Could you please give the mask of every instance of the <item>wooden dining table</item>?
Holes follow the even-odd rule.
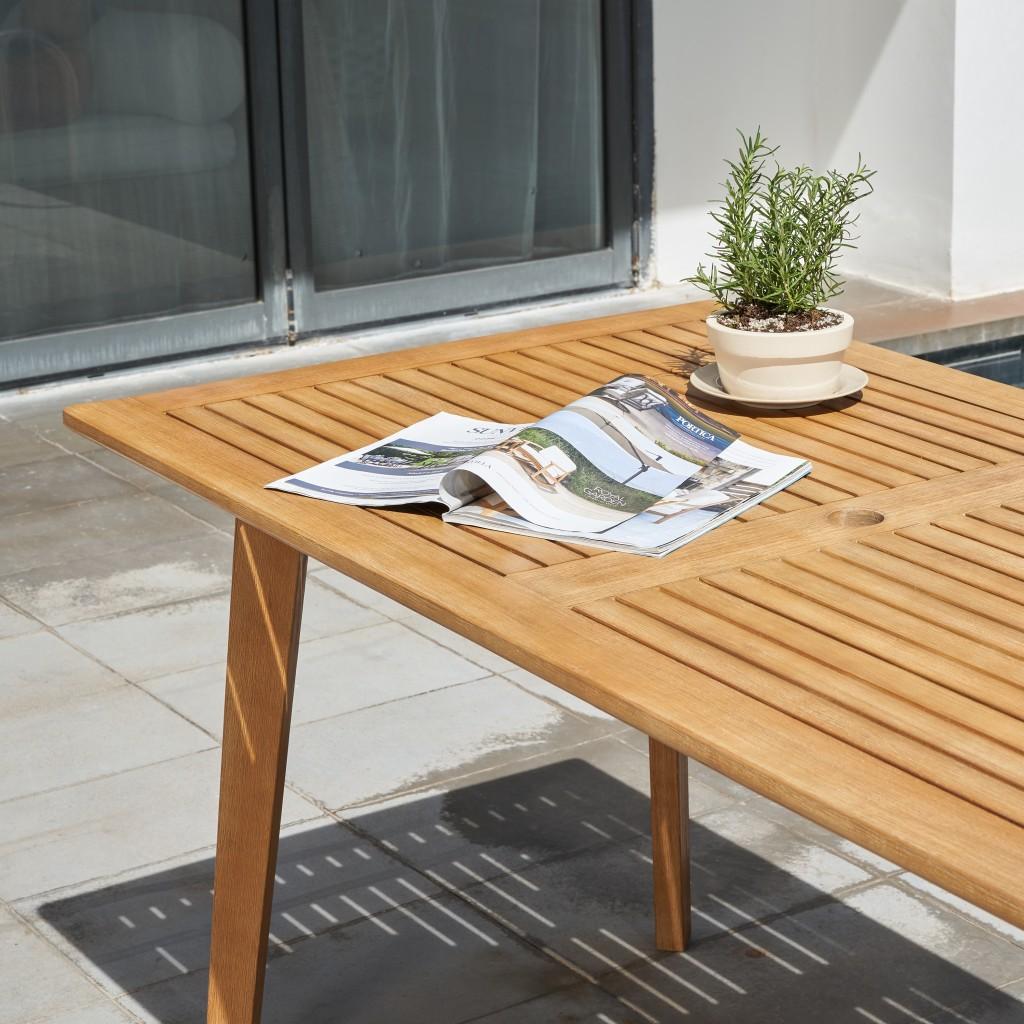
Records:
[[[1024,392],[883,349],[854,343],[847,358],[870,376],[862,394],[789,413],[702,406],[756,445],[810,460],[813,473],[708,535],[661,560],[443,523],[433,514],[342,506],[263,488],[268,482],[367,443],[441,410],[509,423],[534,420],[623,373],[642,373],[685,393],[689,372],[711,359],[703,319],[712,307],[696,303],[412,349],[67,408],[66,425],[226,509],[236,520],[207,1020],[213,1024],[255,1024],[260,1012],[307,555],[408,606],[643,731],[650,739],[655,944],[662,949],[685,948],[690,915],[686,758],[692,758],[1019,926],[1024,917]]]

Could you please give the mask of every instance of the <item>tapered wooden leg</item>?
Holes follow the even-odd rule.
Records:
[[[307,557],[252,527],[236,522],[229,633],[223,743],[207,1015],[208,1024],[259,1024],[292,700]]]
[[[650,758],[651,806],[656,945],[659,950],[683,951],[689,943],[691,926],[689,846],[688,781],[687,757],[651,738],[649,742]]]

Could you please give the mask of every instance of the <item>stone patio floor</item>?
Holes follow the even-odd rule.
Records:
[[[322,566],[310,565],[264,1014],[267,1024],[527,1024],[692,1022],[713,1024],[1010,1024],[1024,1020],[1024,934],[698,765],[692,764],[696,943],[686,955],[657,955],[651,943],[645,737],[495,656]],[[190,1024],[203,1020],[232,523],[206,503],[62,429],[59,409],[69,402],[266,369],[258,359],[173,368],[0,399],[0,1024]]]

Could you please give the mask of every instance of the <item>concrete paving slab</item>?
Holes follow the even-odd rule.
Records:
[[[0,1024],[26,1024],[51,1020],[59,1014],[76,1014],[71,1019],[78,1020],[88,1009],[103,1005],[106,1001],[101,991],[95,986],[59,952],[6,909],[0,906],[0,968],[3,978],[3,994],[0,1000]]]
[[[209,856],[134,872],[98,887],[88,884],[52,900],[19,902],[19,911],[33,913],[60,949],[113,997],[190,973],[205,971],[208,962],[214,861]],[[335,821],[320,821],[282,830],[271,920],[272,948],[279,953],[297,943],[353,922],[386,913],[394,907],[436,897],[441,891],[428,880],[408,871],[402,864]]]
[[[701,827],[727,843],[722,852],[713,856],[706,867],[716,874],[725,870],[728,857],[737,850],[752,851],[765,862],[777,868],[796,886],[811,886],[820,891],[830,893],[869,881],[875,876],[863,867],[825,847],[813,844],[748,806],[741,815],[732,808],[700,818]]]
[[[294,726],[483,677],[487,671],[392,621],[306,642],[300,645],[292,720]],[[224,694],[224,666],[218,663],[150,680],[142,684],[147,690],[216,737],[221,735]]]
[[[222,591],[230,586],[233,540],[221,533],[199,527],[199,532],[166,541],[139,545],[40,567],[0,578],[0,588],[8,599],[48,624],[55,626]]]
[[[0,665],[4,665],[4,685],[0,689],[0,727],[20,716],[49,712],[58,709],[69,701],[124,685],[124,680],[51,633],[43,631],[10,638],[0,641]]]
[[[966,1021],[972,1024],[1021,1024],[1024,1020],[1024,980],[1011,984],[997,991],[991,992],[972,1002],[962,1005],[958,1008],[934,1008],[934,1015],[927,1018],[930,1024],[962,1024]],[[926,993],[916,992],[924,1005],[931,1005],[936,1001]]]
[[[223,664],[226,657],[229,594],[222,593],[209,596],[61,626],[58,632],[132,681],[141,681],[210,664]],[[304,639],[311,639],[383,622],[383,617],[348,600],[315,580],[307,582],[301,634]]]
[[[40,630],[41,624],[10,606],[0,599],[0,639],[5,639],[22,635]]]
[[[167,483],[165,478],[112,450],[102,447],[94,451],[90,450],[82,454],[82,458],[101,469],[143,490],[151,490]]]
[[[921,894],[905,888],[895,881],[887,881],[843,898],[844,905],[886,927],[903,939],[928,950],[937,959],[949,966],[956,965],[991,986],[1002,986],[1024,977],[1024,949],[968,921],[950,909]],[[947,1000],[946,1005],[957,1005]]]
[[[341,808],[411,789],[430,786],[552,748],[569,746],[601,735],[601,727],[583,721],[529,695],[502,679],[492,677],[297,727],[293,732],[287,777],[302,791],[311,794],[329,808]]]
[[[774,802],[748,792],[747,799],[758,814],[772,820],[815,845],[827,847],[842,856],[859,864],[871,873],[882,876],[900,871],[896,864],[818,825],[806,818]]]
[[[563,750],[552,750],[538,756],[480,772],[447,788],[419,792],[344,812],[345,818],[424,872],[437,871],[455,888],[471,887],[480,878],[497,879],[555,858],[570,862],[578,852],[615,843],[646,842],[649,835],[648,759],[609,735]],[[727,805],[721,795],[696,781],[690,794],[693,814],[707,814]],[[633,865],[641,876],[649,871],[639,860]]]
[[[511,938],[460,902],[446,896],[393,910],[369,920],[362,920],[294,944],[291,952],[279,951],[269,961],[263,1016],[276,1024],[425,1024],[453,1024],[484,1018],[512,1005],[549,992],[577,986],[580,979],[569,970]],[[161,1024],[200,1024],[204,1019],[206,978],[202,973],[172,980],[132,994],[125,1004],[142,1009]]]
[[[42,439],[58,447],[61,451],[71,454],[83,454],[104,451],[101,445],[82,435],[74,432],[65,427],[61,421],[60,408],[47,408],[44,413],[22,420],[21,424],[35,433]]]
[[[0,546],[0,577],[43,566],[59,564],[85,558],[93,558],[102,565],[102,559],[121,550],[210,533],[209,527],[165,501],[133,490],[121,497],[88,502],[8,517],[4,521],[4,544]],[[4,590],[0,578],[0,593]]]
[[[206,734],[144,692],[127,684],[100,692],[39,704],[16,715],[0,716],[0,802],[113,774],[209,748],[212,742]]]
[[[229,535],[233,535],[235,519],[231,514],[221,509],[205,499],[173,483],[163,481],[150,488],[150,492],[161,497],[179,509]]]
[[[48,442],[33,431],[25,429],[14,423],[0,421],[0,467],[5,468],[57,457],[66,454],[61,448]]]
[[[627,1024],[631,1021],[640,1021],[625,1005],[605,991],[586,981],[580,984],[506,1007],[491,1014],[473,1019],[473,1024],[578,1024]]]
[[[375,590],[318,562],[310,560],[310,571],[324,583],[357,603],[380,612],[392,619],[410,618],[416,614],[412,610]]]
[[[520,865],[519,870],[503,878],[481,879],[464,892],[489,913],[498,914],[537,942],[542,942],[589,971],[594,967],[580,958],[576,937],[598,937],[604,928],[614,929],[624,950],[635,950],[633,957],[619,958],[622,963],[657,954],[653,944],[651,853],[649,837],[632,835],[615,823],[596,817],[608,838],[560,857]],[[691,839],[693,850],[693,950],[731,930],[755,927],[829,898],[830,891],[797,879],[754,850],[737,846],[699,823],[693,823]],[[466,857],[435,874],[456,885],[469,867],[475,869],[475,860]]]
[[[28,512],[39,513],[55,507],[96,499],[114,497],[132,494],[136,489],[119,478],[103,472],[76,456],[66,455],[0,469],[0,515],[6,517]]]
[[[586,719],[604,721],[616,730],[630,728],[595,706],[570,693],[523,669],[514,669],[501,673],[504,677],[537,696],[554,703]]]
[[[899,874],[899,881],[917,891],[929,895],[940,903],[978,924],[1001,935],[1024,948],[1024,930],[999,919],[994,915],[944,890],[937,885],[909,872]]]
[[[889,886],[883,883],[851,896],[821,901],[818,905],[764,923],[735,926],[679,955],[654,955],[624,937],[621,921],[611,921],[594,934],[579,932],[573,936],[582,965],[598,974],[602,983],[657,1020],[689,1019],[734,1024],[817,1024],[846,1021],[891,1024],[934,1021],[936,1006],[970,1005],[973,1001],[998,1000],[1007,1016],[993,1018],[1003,1024],[1018,1024],[1013,999],[998,992],[991,980],[1013,970],[1012,946],[975,929],[971,936],[961,932],[968,924],[931,920],[925,929],[937,943],[920,941],[914,908],[892,904]],[[893,919],[890,909],[911,915],[912,935]],[[935,933],[952,927],[945,941]],[[983,961],[988,966],[980,975],[975,968]],[[954,959],[947,956],[958,945]]]
[[[0,898],[10,901],[106,877],[192,851],[209,848],[215,842],[220,751],[212,749],[8,802],[2,805],[3,829],[0,833]],[[286,824],[321,816],[317,807],[286,790],[282,820]]]
[[[37,1020],[33,1020],[30,1024],[138,1024],[138,1018],[112,1001],[105,1001],[94,1005],[67,1011],[61,1011]]]
[[[423,635],[455,651],[471,661],[497,674],[515,670],[518,666],[478,644],[417,613],[404,617],[407,625]]]

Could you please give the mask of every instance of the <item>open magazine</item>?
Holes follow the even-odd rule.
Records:
[[[266,485],[271,488],[352,505],[382,506],[438,501],[445,506],[444,521],[658,557],[695,539],[810,472],[809,462],[764,451],[746,443],[733,431],[690,406],[673,391],[643,376],[622,376],[533,424],[504,424],[439,413],[368,446]]]

